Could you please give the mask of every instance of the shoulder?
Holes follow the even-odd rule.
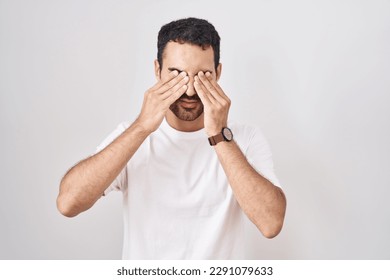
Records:
[[[105,148],[107,146],[119,136],[130,126],[130,122],[128,121],[124,121],[117,125],[117,126],[114,130],[113,129],[109,135],[102,141],[98,147],[97,146],[96,152],[98,152]]]
[[[230,127],[236,140],[247,142],[250,142],[254,140],[258,140],[265,139],[264,135],[260,127],[256,125],[252,124],[246,124],[238,122],[233,120],[234,121],[229,121],[229,129]]]
[[[130,121],[124,121],[118,124],[116,129],[121,131],[125,131],[126,129],[130,127],[131,124]]]
[[[129,128],[131,124],[127,121],[122,121],[124,122],[119,123],[115,129],[111,132],[107,138],[112,141],[113,140],[119,136],[121,134],[128,128]]]

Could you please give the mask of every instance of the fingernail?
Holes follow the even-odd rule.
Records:
[[[183,77],[187,76],[186,75],[186,72],[183,71],[179,74]]]

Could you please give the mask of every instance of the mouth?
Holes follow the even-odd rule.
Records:
[[[197,106],[200,101],[196,100],[180,99],[180,102],[181,106],[185,107],[186,108],[195,108]]]
[[[180,100],[180,105],[184,107],[185,108],[189,109],[194,108],[198,105],[199,101],[190,101]]]

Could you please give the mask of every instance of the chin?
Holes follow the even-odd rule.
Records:
[[[175,116],[179,119],[183,121],[194,121],[196,120],[202,115],[203,111],[203,105],[202,105],[199,107],[189,109],[187,108],[182,107],[179,105],[175,105],[177,106],[171,106],[170,109]]]

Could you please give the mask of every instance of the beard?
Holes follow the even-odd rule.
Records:
[[[173,103],[171,104],[169,108],[177,118],[183,121],[193,121],[197,119],[203,112],[204,111],[204,107],[200,99],[197,95],[195,96],[190,97],[186,94],[183,94],[182,96]],[[185,99],[191,101],[197,101],[196,106],[193,108],[186,108],[181,105],[182,99]]]

